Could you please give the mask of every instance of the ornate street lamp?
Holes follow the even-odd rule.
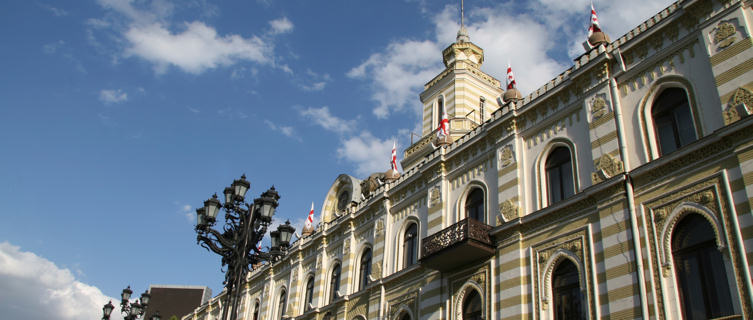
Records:
[[[290,244],[290,239],[295,230],[288,221],[285,225],[278,226],[278,230],[270,232],[272,240],[272,245],[269,252],[264,252],[255,246],[264,236],[275,212],[280,197],[273,186],[250,203],[245,202],[245,196],[250,187],[250,183],[246,179],[245,174],[241,177],[223,190],[224,204],[218,199],[216,194],[204,202],[204,207],[197,209],[197,223],[195,229],[197,233],[197,243],[203,247],[221,256],[222,268],[225,275],[226,300],[223,304],[222,320],[233,320],[237,318],[237,311],[240,298],[241,286],[246,274],[262,261],[277,261],[286,251]],[[220,209],[225,209],[224,224],[220,232],[213,229]]]
[[[141,294],[140,298],[133,302],[129,302],[133,292],[128,285],[128,287],[122,290],[121,297],[121,306],[120,310],[123,315],[125,320],[136,320],[143,315],[150,302],[151,296],[147,291]],[[114,309],[114,305],[110,301],[105,305],[103,307],[103,315],[102,320],[108,320],[111,314]],[[148,320],[160,320],[159,312],[157,312]]]

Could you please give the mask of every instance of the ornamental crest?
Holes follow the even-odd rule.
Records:
[[[511,200],[507,200],[500,205],[500,214],[504,221],[497,215],[497,225],[501,225],[503,222],[512,220],[519,217],[519,209],[516,203]]]
[[[515,155],[513,150],[513,146],[511,144],[504,146],[499,152],[499,164],[500,168],[502,168],[506,167],[515,162]]]
[[[609,108],[608,103],[605,98],[603,94],[601,94],[594,97],[591,101],[591,110],[592,122],[600,118],[605,115],[609,112]]]
[[[439,186],[434,186],[436,187],[431,188],[429,192],[429,207],[433,207],[441,202],[441,192]]]
[[[623,165],[621,161],[614,158],[608,154],[603,154],[598,160],[596,164],[596,171],[592,173],[592,183],[595,184],[608,179],[617,174],[623,172]]]
[[[729,46],[735,42],[736,38],[735,34],[736,32],[735,26],[731,23],[727,22],[721,22],[716,28],[713,36],[714,38],[714,42],[721,48],[725,48]]]

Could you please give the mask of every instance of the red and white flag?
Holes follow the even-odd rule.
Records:
[[[391,169],[396,172],[397,172],[396,153],[396,142],[393,141],[393,145],[391,157]]]
[[[449,121],[446,113],[443,109],[442,117],[440,121],[438,129],[437,134],[438,137],[443,136],[448,136],[448,133]]]
[[[307,218],[305,222],[305,228],[312,228],[314,213],[314,203],[312,202],[310,211]]]
[[[596,13],[592,3],[591,4],[591,22],[588,31],[588,37],[589,37],[595,32],[599,32],[601,31]]]
[[[508,62],[507,71],[507,89],[510,89],[515,88],[516,84],[516,82],[510,65]]]

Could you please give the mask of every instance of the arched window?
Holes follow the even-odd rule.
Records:
[[[545,166],[548,189],[548,197],[550,205],[566,198],[574,194],[574,180],[570,150],[566,147],[561,146],[555,148],[548,156]]]
[[[717,249],[714,232],[710,224],[701,215],[693,214],[682,219],[678,224],[672,236],[672,252],[683,315],[684,319],[706,319],[726,316],[734,314],[727,276],[721,252]]]
[[[463,303],[463,320],[482,320],[482,305],[481,298],[479,294],[476,290],[471,290],[468,295],[464,298]]]
[[[466,214],[467,218],[472,218],[478,221],[485,222],[484,215],[484,194],[482,188],[473,188],[466,198],[465,206]]]
[[[342,191],[338,197],[337,208],[338,211],[344,211],[349,203],[350,201],[350,193],[347,191]]]
[[[334,301],[339,297],[337,292],[339,291],[340,287],[340,270],[341,268],[339,264],[333,268],[330,279],[330,288],[329,301],[330,303]]]
[[[314,277],[312,275],[310,278],[309,276],[306,286],[305,294],[304,307],[304,312],[305,312],[311,309],[313,304],[314,281]]]
[[[254,308],[252,320],[257,320],[259,319],[260,305],[260,304],[259,300],[256,300]]]
[[[552,274],[552,292],[554,308],[554,319],[585,319],[582,309],[582,298],[579,280],[578,270],[574,263],[567,259],[563,259],[554,270]]]
[[[372,252],[370,248],[367,248],[361,256],[359,278],[359,290],[365,289],[369,282],[369,278],[368,277],[371,272]]]
[[[651,111],[660,154],[668,154],[696,140],[696,135],[689,103],[686,91],[680,88],[669,88],[662,91],[660,95],[654,100]]]
[[[279,298],[278,305],[278,317],[279,319],[283,319],[286,309],[286,294],[285,290],[282,290],[282,291]]]
[[[400,320],[412,320],[410,316],[411,315],[406,312],[404,312],[400,318]]]
[[[411,223],[406,230],[404,234],[403,241],[403,268],[408,267],[416,263],[417,259],[417,247],[418,243],[417,234],[417,223]]]

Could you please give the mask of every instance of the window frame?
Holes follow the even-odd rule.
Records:
[[[371,264],[373,263],[373,252],[372,248],[368,246],[362,250],[358,264],[358,270],[357,287],[359,291],[366,289],[371,281],[369,280],[369,276],[371,272],[372,268]],[[368,264],[363,263],[367,253],[369,254],[368,260]]]
[[[331,303],[340,298],[337,294],[337,291],[339,291],[341,286],[342,265],[338,260],[330,270],[329,275],[329,280],[328,289],[329,287],[328,296],[328,303]],[[337,278],[335,282],[335,271],[337,271]]]
[[[419,263],[418,262],[418,257],[419,235],[420,237],[419,229],[419,225],[418,221],[413,220],[409,220],[405,225],[405,226],[402,230],[402,239],[400,251],[400,258],[402,263],[401,267],[404,269]],[[412,242],[411,248],[412,250],[411,254],[410,261],[408,259],[406,250],[407,244],[406,238],[410,229],[415,226],[415,235],[410,242]]]
[[[541,186],[540,191],[540,203],[542,208],[548,206],[564,201],[578,193],[578,185],[577,160],[574,146],[568,142],[555,142],[546,149],[543,156],[540,161],[540,182]],[[554,153],[562,149],[566,150],[569,157],[570,167],[569,165],[571,181],[572,193],[573,194],[565,195],[563,190],[562,198],[554,201],[552,197],[552,182],[550,178],[549,161]],[[560,174],[559,184],[561,189],[564,184],[562,180],[562,175]],[[565,163],[561,163],[557,167],[561,168]]]

